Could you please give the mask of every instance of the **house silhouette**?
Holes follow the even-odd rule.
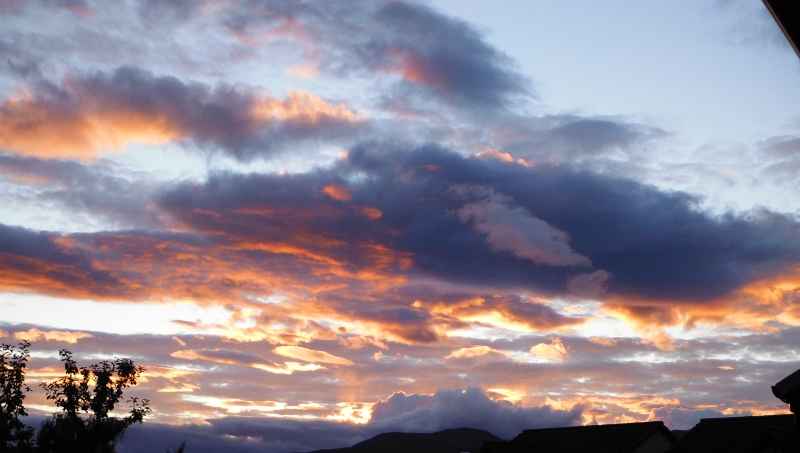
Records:
[[[680,439],[660,421],[604,425],[595,425],[525,430],[509,442],[485,441],[480,453],[577,453],[582,452],[605,453],[794,453],[800,452],[800,425],[793,414],[780,415],[710,418],[703,419]],[[796,414],[800,411],[800,369],[772,386],[772,391],[781,401],[790,404],[790,410]]]
[[[781,415],[717,418],[703,419],[666,452],[671,453],[714,452],[747,453],[773,452],[777,453],[790,452],[796,453],[800,451],[800,440],[794,430],[794,415]]]
[[[601,453],[663,453],[675,443],[677,437],[660,421],[602,425],[595,425],[525,430],[509,442],[485,442],[480,453],[542,453],[547,452],[580,453],[586,452]]]

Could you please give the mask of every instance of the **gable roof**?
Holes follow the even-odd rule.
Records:
[[[487,453],[521,453],[534,451],[541,452],[556,451],[565,453],[590,451],[594,453],[618,453],[631,452],[653,435],[660,432],[672,443],[676,440],[675,436],[667,429],[661,421],[618,424],[578,426],[559,428],[533,429],[525,430],[509,442],[487,442],[481,451]]]
[[[712,452],[719,451],[734,453],[752,453],[765,443],[765,436],[781,444],[789,442],[793,433],[785,432],[794,430],[794,415],[782,415],[745,417],[713,418],[703,419],[682,438],[669,449],[666,453]],[[769,428],[778,428],[773,431]]]

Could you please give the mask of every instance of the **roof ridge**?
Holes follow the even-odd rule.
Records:
[[[585,425],[578,425],[562,427],[538,428],[531,428],[523,430],[522,432],[536,431],[551,430],[574,429],[578,428],[591,429],[595,429],[603,427],[618,426],[639,425],[654,424],[659,424],[664,425],[663,421],[658,420],[656,421],[633,422],[625,423],[611,423],[607,424]]]
[[[627,453],[632,452],[641,445],[649,439],[655,432],[660,431],[669,439],[673,445],[677,440],[676,436],[670,431],[662,421],[652,421],[657,422],[650,431],[644,434],[628,448],[622,453]]]
[[[742,416],[728,417],[722,416],[724,417],[719,417],[701,418],[699,422],[715,420],[725,420],[748,419],[753,419],[755,418],[760,419],[773,417],[777,417],[794,416],[794,414],[790,413],[780,414],[760,415]]]

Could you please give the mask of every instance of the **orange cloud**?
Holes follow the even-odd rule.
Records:
[[[480,345],[478,346],[474,346],[462,348],[453,351],[445,358],[447,359],[451,358],[464,359],[478,357],[483,356],[489,354],[500,354],[505,356],[509,355],[503,351],[500,351],[485,345]]]
[[[235,351],[219,349],[209,349],[207,350],[181,350],[171,353],[170,356],[177,358],[188,360],[204,360],[227,365],[242,366],[246,366],[276,374],[292,374],[296,371],[315,371],[325,368],[315,364],[302,364],[295,362],[287,362],[283,364],[279,364],[263,358]]]
[[[350,201],[352,198],[347,188],[341,185],[331,184],[323,187],[323,193],[324,193],[334,199],[341,201]]]
[[[523,158],[514,158],[510,153],[501,152],[496,149],[492,148],[488,148],[481,152],[475,154],[475,156],[481,159],[495,159],[500,160],[506,162],[515,162],[519,164],[528,167],[532,165]]]
[[[758,332],[776,332],[778,328],[767,323],[776,322],[789,326],[800,326],[800,311],[797,307],[796,300],[800,299],[800,267],[795,267],[780,275],[752,282],[728,295],[710,300],[677,303],[669,300],[641,300],[619,297],[610,298],[603,303],[602,309],[610,315],[628,324],[643,338],[643,342],[668,351],[675,349],[675,340],[665,331],[665,327],[681,327],[688,330],[702,324],[720,327],[731,327]]]
[[[569,349],[565,347],[559,338],[553,338],[550,344],[540,343],[534,346],[530,350],[530,354],[545,359],[554,361],[563,362],[569,353]]]
[[[605,346],[616,346],[618,341],[614,338],[602,337],[598,337],[594,336],[589,338],[589,342]]]
[[[367,206],[364,206],[359,208],[360,212],[366,216],[373,220],[376,220],[382,217],[383,213],[379,209]]]
[[[405,80],[418,85],[435,87],[441,89],[446,89],[448,86],[448,81],[439,75],[429,69],[427,64],[420,59],[419,56],[412,52],[399,49],[389,49],[386,53],[395,60],[394,66],[386,68],[388,71],[399,75]]]
[[[277,121],[293,121],[312,124],[324,120],[334,119],[353,123],[367,118],[365,113],[354,113],[350,108],[343,104],[333,105],[310,93],[299,91],[290,91],[284,100],[272,98],[260,97],[255,100],[252,109],[252,117],[257,120],[268,122]]]
[[[273,351],[277,354],[286,357],[298,359],[314,363],[318,362],[336,365],[343,365],[347,366],[354,365],[354,362],[344,358],[336,356],[324,351],[313,350],[297,346],[278,346]]]
[[[358,424],[364,424],[369,422],[372,417],[372,408],[376,403],[365,403],[361,402],[349,403],[345,402],[343,403],[338,403],[338,412],[326,417],[328,420],[353,423]]]
[[[78,340],[86,338],[90,338],[94,337],[90,334],[82,332],[58,331],[43,331],[36,328],[32,328],[26,331],[14,333],[14,338],[18,340],[28,340],[32,342],[43,340],[48,341],[58,341],[73,344],[77,343]]]
[[[190,140],[215,144],[223,148],[241,146],[242,140],[267,132],[277,124],[291,124],[289,134],[301,139],[333,126],[360,123],[368,117],[364,112],[355,112],[344,104],[332,104],[310,93],[292,90],[283,100],[267,96],[255,89],[234,90],[223,86],[215,90],[196,84],[184,84],[172,78],[160,77],[130,68],[122,68],[111,74],[97,74],[85,77],[67,77],[63,83],[64,95],[52,96],[42,92],[6,98],[0,107],[0,147],[23,155],[47,158],[92,159],[104,153],[124,150],[132,142],[162,145],[170,142]],[[138,91],[135,97],[131,90]]]
[[[159,118],[151,118],[140,112],[122,109],[118,110],[108,106],[58,106],[41,99],[27,95],[21,98],[7,98],[0,109],[0,147],[8,149],[24,155],[47,158],[52,157],[80,159],[92,158],[102,151],[119,151],[131,142],[138,142],[162,145],[182,136],[180,128]]]
[[[493,297],[477,297],[465,299],[457,302],[451,301],[428,304],[418,301],[419,306],[427,308],[431,313],[445,315],[465,323],[485,325],[508,329],[514,331],[551,331],[576,327],[586,322],[588,318],[564,316],[540,301],[510,297],[503,297],[498,295]]]

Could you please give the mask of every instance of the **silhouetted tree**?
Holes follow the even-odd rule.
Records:
[[[63,349],[58,351],[65,368],[66,375],[49,383],[44,382],[40,385],[45,389],[48,400],[53,400],[63,412],[54,414],[52,418],[44,423],[38,435],[37,442],[42,451],[56,453],[113,453],[118,439],[130,425],[141,422],[150,411],[149,401],[132,398],[127,400],[131,408],[128,416],[120,418],[109,415],[119,403],[125,388],[136,385],[136,380],[145,369],[140,366],[135,366],[132,360],[126,358],[104,361],[85,367],[78,367],[70,351]]]
[[[0,449],[10,446],[25,447],[29,446],[34,433],[34,429],[25,425],[19,418],[28,414],[24,406],[24,400],[30,388],[25,385],[26,366],[30,356],[29,348],[31,344],[27,341],[22,341],[17,347],[6,344],[0,345]]]

